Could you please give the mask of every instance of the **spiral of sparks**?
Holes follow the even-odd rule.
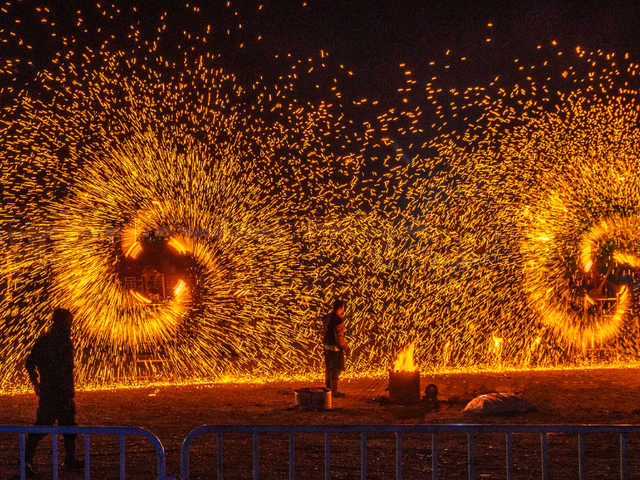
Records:
[[[624,72],[615,56],[577,50],[578,69],[566,68],[558,78],[557,95],[531,75],[519,84],[446,89],[430,81],[419,100],[406,93],[417,83],[407,70],[402,105],[355,125],[340,107],[324,101],[302,103],[293,96],[297,70],[272,87],[257,83],[246,89],[216,65],[215,55],[187,56],[182,64],[170,62],[137,36],[132,52],[106,48],[60,56],[24,90],[10,93],[11,105],[2,116],[0,233],[2,296],[0,300],[0,389],[25,381],[18,368],[36,336],[46,329],[51,309],[63,305],[74,312],[79,382],[103,384],[136,374],[135,355],[152,352],[161,360],[155,374],[171,379],[200,378],[247,371],[265,376],[315,371],[321,361],[318,320],[335,297],[347,299],[348,339],[355,351],[349,367],[353,373],[386,369],[400,348],[414,341],[417,364],[435,369],[457,366],[472,368],[552,366],[571,360],[572,352],[614,344],[618,354],[630,360],[637,356],[636,287],[640,256],[638,91],[631,87],[640,67],[629,60]],[[127,282],[124,272],[144,256],[180,266],[159,302]],[[595,72],[596,58],[606,66]]]
[[[603,98],[590,98],[574,93],[565,100],[562,109],[556,113],[541,112],[525,113],[518,119],[523,125],[500,134],[497,151],[484,151],[488,161],[473,162],[473,171],[490,166],[499,174],[484,177],[482,183],[488,180],[492,193],[501,195],[492,216],[500,225],[489,230],[500,233],[500,241],[494,243],[509,265],[518,267],[512,274],[509,295],[521,302],[525,293],[524,304],[529,309],[518,312],[521,304],[514,308],[504,301],[501,306],[512,312],[510,316],[525,315],[538,320],[542,326],[562,339],[561,343],[583,350],[598,348],[615,340],[624,340],[625,328],[632,326],[635,281],[634,272],[638,265],[638,163],[639,139],[636,127],[638,111],[631,91]],[[499,158],[501,165],[492,163]]]
[[[152,75],[138,75],[128,65],[136,62],[103,52],[94,62],[102,64],[79,79],[72,63],[61,68],[55,77],[42,78],[41,86],[58,92],[56,101],[48,104],[26,94],[20,98],[7,129],[7,161],[2,164],[5,195],[14,197],[17,202],[3,204],[5,262],[2,273],[12,287],[3,300],[6,338],[22,338],[25,344],[5,344],[8,363],[15,368],[33,337],[44,328],[51,305],[64,305],[74,312],[78,352],[83,352],[79,380],[104,382],[131,374],[134,353],[158,352],[177,378],[212,375],[248,367],[255,371],[291,368],[303,348],[316,349],[315,326],[302,325],[318,302],[312,291],[304,298],[305,279],[301,269],[302,250],[296,239],[298,211],[311,209],[303,191],[291,191],[277,169],[286,169],[294,178],[313,165],[315,155],[322,156],[317,118],[329,115],[321,108],[311,109],[283,107],[282,119],[266,126],[258,114],[252,115],[232,77],[197,65],[189,73],[212,86],[208,88],[168,81],[160,84]],[[143,232],[163,232],[168,250],[189,266],[177,275],[189,276],[193,282],[178,278],[163,302],[155,302],[124,283],[119,270],[149,248],[142,239]],[[74,76],[76,89],[65,90],[69,74]],[[34,318],[31,329],[25,329],[22,318]],[[289,155],[286,164],[278,165],[279,155]],[[14,223],[23,217],[31,221],[25,224]]]

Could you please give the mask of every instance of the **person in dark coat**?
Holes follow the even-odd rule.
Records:
[[[73,317],[70,311],[65,309],[58,309],[53,312],[51,329],[38,338],[26,360],[25,365],[36,394],[39,398],[39,403],[35,425],[52,425],[57,421],[59,426],[73,426],[78,425],[75,421],[74,358],[74,350],[71,338],[71,329]],[[63,468],[68,469],[82,468],[84,463],[76,458],[76,434],[64,434],[65,457]],[[36,473],[33,467],[33,461],[38,444],[46,434],[28,434],[25,450],[26,476],[31,476]]]
[[[345,302],[341,300],[335,300],[332,311],[323,318],[325,369],[325,379],[326,387],[332,391],[332,397],[342,397],[346,395],[338,390],[338,384],[340,373],[344,370],[345,362],[345,354],[349,356],[351,351],[344,337],[345,325],[342,316],[345,309]]]

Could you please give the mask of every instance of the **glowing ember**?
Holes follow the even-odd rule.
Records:
[[[189,14],[197,25],[206,19],[195,9],[161,17],[162,28],[141,28],[147,13],[136,8],[95,7],[78,15],[98,18],[65,35],[54,21],[50,26],[55,58],[29,78],[31,40],[7,28],[0,32],[5,51],[25,58],[3,58],[0,157],[0,390],[14,385],[27,351],[47,325],[49,307],[62,305],[74,311],[78,382],[105,385],[127,375],[136,349],[162,350],[166,376],[177,381],[250,371],[261,378],[290,372],[316,373],[324,353],[313,322],[336,296],[349,300],[348,340],[355,353],[347,365],[354,372],[386,370],[395,345],[407,345],[394,365],[394,371],[415,371],[413,341],[420,343],[417,362],[439,368],[556,366],[568,361],[568,349],[610,346],[623,360],[637,361],[639,329],[635,304],[640,287],[640,113],[637,107],[640,83],[639,60],[596,51],[561,52],[555,44],[538,65],[518,60],[517,70],[484,85],[448,85],[435,71],[424,79],[402,63],[402,99],[387,109],[373,99],[342,98],[341,82],[352,73],[333,65],[326,53],[302,60],[280,54],[286,65],[253,85],[242,85],[220,66],[235,63],[215,50],[214,31],[229,32],[218,25],[190,31]],[[2,9],[4,19],[21,26],[33,15],[10,19],[15,9]],[[313,102],[298,90],[314,85]],[[16,84],[9,87],[16,65],[22,65]],[[447,72],[456,69],[456,61],[447,57]],[[51,18],[67,15],[51,6]],[[95,352],[88,360],[81,357],[84,350]]]
[[[411,342],[404,348],[400,351],[394,363],[393,372],[413,372],[417,370],[417,368],[414,362],[414,348],[415,346],[413,342]]]

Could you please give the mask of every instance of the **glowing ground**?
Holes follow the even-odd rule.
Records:
[[[167,452],[168,474],[178,475],[180,443],[190,430],[202,424],[303,424],[426,423],[631,424],[640,421],[640,413],[634,413],[640,406],[640,369],[586,369],[494,373],[422,375],[422,388],[429,383],[438,384],[440,400],[468,395],[481,390],[519,392],[540,410],[535,413],[504,418],[477,418],[462,413],[463,405],[443,401],[440,412],[429,413],[418,407],[383,406],[372,399],[385,393],[386,383],[375,384],[373,379],[345,380],[341,388],[347,393],[347,398],[334,400],[334,409],[326,412],[301,412],[293,409],[294,389],[319,382],[280,382],[264,384],[244,384],[224,383],[195,386],[173,386],[77,392],[78,424],[139,426],[151,430],[160,438]],[[587,437],[588,467],[590,478],[613,478],[619,470],[617,437],[604,435]],[[577,438],[558,435],[549,437],[550,472],[553,477],[577,478]],[[498,436],[476,439],[477,477],[504,478],[504,440]],[[0,395],[0,425],[28,425],[34,420],[37,403],[34,394]],[[359,439],[351,437],[333,439],[332,478],[359,478]],[[466,439],[458,436],[440,438],[440,466],[442,478],[466,478]],[[285,478],[287,470],[286,437],[261,437],[261,478]],[[297,439],[297,478],[322,479],[322,438],[311,436]],[[394,458],[394,438],[381,436],[369,438],[369,478],[393,478]],[[430,473],[430,439],[404,438],[404,478],[423,478]],[[107,441],[92,437],[92,478],[117,479],[118,444],[116,438]],[[225,478],[251,478],[250,438],[236,438],[225,442]],[[539,438],[515,435],[514,440],[515,468],[519,478],[539,478]],[[127,440],[127,479],[154,479],[154,457],[150,444]],[[194,442],[191,459],[193,478],[210,479],[215,467],[215,446],[209,436]],[[0,436],[0,478],[17,478],[18,442],[16,436]],[[51,476],[50,440],[44,440],[38,456],[42,479]],[[640,439],[640,435],[629,438],[630,471],[640,471]]]

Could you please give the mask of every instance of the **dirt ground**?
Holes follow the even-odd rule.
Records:
[[[294,389],[305,386],[321,386],[320,382],[226,383],[179,386],[162,386],[77,392],[77,421],[80,425],[135,426],[146,428],[158,436],[166,449],[168,474],[178,477],[181,442],[192,429],[204,424],[372,424],[495,423],[530,424],[637,424],[640,420],[640,369],[586,369],[580,370],[527,371],[422,375],[421,387],[433,382],[439,389],[440,410],[428,413],[424,408],[382,404],[374,399],[385,395],[387,382],[370,379],[343,380],[341,388],[348,396],[334,400],[331,411],[299,411],[294,408]],[[536,412],[506,417],[478,417],[463,413],[464,399],[486,391],[518,393],[538,408]],[[594,435],[587,438],[589,478],[619,478],[619,439],[612,435]],[[476,440],[476,478],[506,478],[504,438],[498,435],[485,435]],[[296,437],[296,478],[323,479],[323,435],[308,434]],[[288,478],[287,437],[273,434],[260,438],[260,478]],[[346,435],[332,437],[332,478],[360,478],[359,437]],[[549,458],[550,478],[577,477],[577,437],[558,435],[549,437]],[[241,435],[224,437],[224,478],[252,478],[251,438]],[[395,440],[391,435],[368,436],[368,479],[394,478]],[[431,478],[431,446],[429,437],[407,436],[403,439],[404,478]],[[466,478],[466,437],[458,435],[442,435],[439,444],[440,478]],[[105,479],[118,478],[118,439],[93,436],[91,440],[91,478]],[[0,425],[30,425],[35,419],[38,398],[33,394],[0,395]],[[540,478],[540,436],[514,435],[515,478]],[[129,438],[127,442],[127,479],[155,479],[155,454],[149,442]],[[204,436],[194,441],[191,458],[191,478],[206,479],[215,478],[216,446],[214,436]],[[0,478],[18,478],[18,435],[0,435]],[[52,478],[51,441],[49,437],[41,443],[37,459],[40,472],[37,478]],[[640,478],[640,435],[629,437],[629,478]],[[84,478],[79,472],[62,478]],[[79,438],[79,454],[84,451]],[[60,440],[60,458],[64,451]]]

